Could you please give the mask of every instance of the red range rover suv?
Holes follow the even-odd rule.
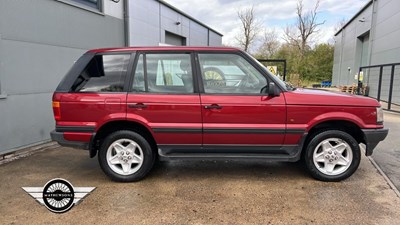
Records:
[[[383,113],[379,103],[373,99],[324,91],[292,88],[267,71],[265,67],[245,52],[232,48],[188,47],[133,47],[123,48],[90,50],[77,61],[58,86],[53,96],[53,108],[56,126],[50,137],[61,145],[87,149],[91,158],[97,155],[102,170],[114,181],[136,181],[141,179],[150,171],[156,159],[232,159],[278,161],[293,161],[303,160],[313,178],[325,181],[339,181],[352,175],[359,166],[361,154],[359,143],[365,143],[365,155],[371,155],[376,145],[386,137],[389,131],[383,127]]]

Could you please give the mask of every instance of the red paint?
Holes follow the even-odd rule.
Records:
[[[92,135],[91,133],[73,132],[64,132],[64,139],[68,141],[88,142],[90,142]]]
[[[286,119],[286,109],[284,95],[276,97],[252,96],[202,95],[201,98],[202,106],[203,126],[205,129],[210,128],[251,128],[274,129],[285,129]],[[203,133],[203,144],[283,144],[284,137],[284,133],[280,134],[215,134]],[[204,106],[211,105],[216,104],[222,107],[222,109],[205,109]]]
[[[198,94],[188,95],[171,95],[149,94],[133,94],[129,93],[127,99],[127,105],[143,104],[148,107],[143,109],[131,108],[128,107],[127,112],[129,118],[144,118],[142,120],[149,128],[193,128],[202,129],[202,122],[200,106],[200,98]],[[176,133],[154,133],[154,138],[158,144],[184,144],[201,144],[202,140],[202,136],[201,132],[196,134],[181,132]]]
[[[97,129],[104,124],[114,120],[126,120],[126,93],[112,93],[108,94],[98,93],[64,93],[62,94],[58,94],[60,99],[60,106],[62,118],[62,121],[58,121],[57,125],[63,126],[96,126]]]
[[[376,123],[376,108],[380,104],[375,100],[364,97],[321,91],[299,89],[294,91],[281,92],[280,96],[220,95],[193,94],[189,95],[167,94],[107,93],[54,93],[53,102],[60,102],[53,104],[53,108],[57,126],[95,127],[95,133],[104,125],[112,121],[131,121],[141,124],[147,128],[158,144],[215,145],[245,144],[254,145],[297,145],[304,134],[297,132],[290,134],[290,130],[303,130],[308,131],[314,126],[323,122],[334,120],[342,120],[352,122],[362,129],[371,128],[384,128]],[[91,49],[91,53],[131,51],[174,51],[178,50],[197,51],[238,52],[236,48],[184,47],[133,47],[131,48]],[[280,130],[282,133],[216,133],[202,132],[203,129],[249,129]],[[74,141],[89,142],[93,133],[75,132],[64,132],[65,140]],[[219,109],[206,109],[205,106],[216,105],[223,107]],[[167,132],[154,132],[154,129],[167,129],[171,129]],[[185,132],[185,130],[197,130],[198,132]],[[145,106],[140,108],[134,106],[138,104]]]

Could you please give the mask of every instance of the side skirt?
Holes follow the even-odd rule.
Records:
[[[172,160],[180,160],[184,159],[191,160],[225,160],[229,159],[248,160],[255,160],[278,161],[294,162],[300,160],[302,151],[307,136],[306,132],[297,145],[158,145],[158,152],[160,159],[165,161]]]
[[[301,151],[298,145],[282,146],[209,146],[170,146],[160,145],[158,151],[161,160],[177,160],[181,159],[196,160],[224,160],[229,159],[252,160],[259,160],[259,159],[271,161],[298,161],[300,158]]]

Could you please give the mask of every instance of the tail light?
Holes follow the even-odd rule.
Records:
[[[376,115],[377,121],[376,120],[377,124],[383,124],[384,118],[383,111],[382,107],[377,107],[376,109],[376,113],[377,117]]]
[[[52,106],[55,120],[57,121],[61,120],[61,111],[60,106],[59,95],[56,93],[54,93],[53,97]]]

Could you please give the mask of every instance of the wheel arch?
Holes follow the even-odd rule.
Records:
[[[121,120],[117,120],[115,121],[111,121],[104,124],[98,129],[95,136],[93,137],[92,144],[89,150],[90,152],[90,157],[92,158],[96,156],[98,150],[101,145],[102,142],[106,136],[116,131],[121,130],[129,130],[137,133],[143,136],[150,144],[153,149],[157,149],[157,145],[155,140],[153,134],[149,128],[142,124],[138,122],[134,121]]]
[[[340,120],[335,119],[331,120],[326,120],[319,123],[314,124],[313,126],[309,128],[308,133],[305,139],[304,143],[302,147],[302,156],[304,155],[305,149],[308,145],[313,136],[317,133],[328,130],[339,130],[347,133],[353,137],[358,143],[365,143],[364,137],[363,133],[361,129],[355,122],[347,120]]]

